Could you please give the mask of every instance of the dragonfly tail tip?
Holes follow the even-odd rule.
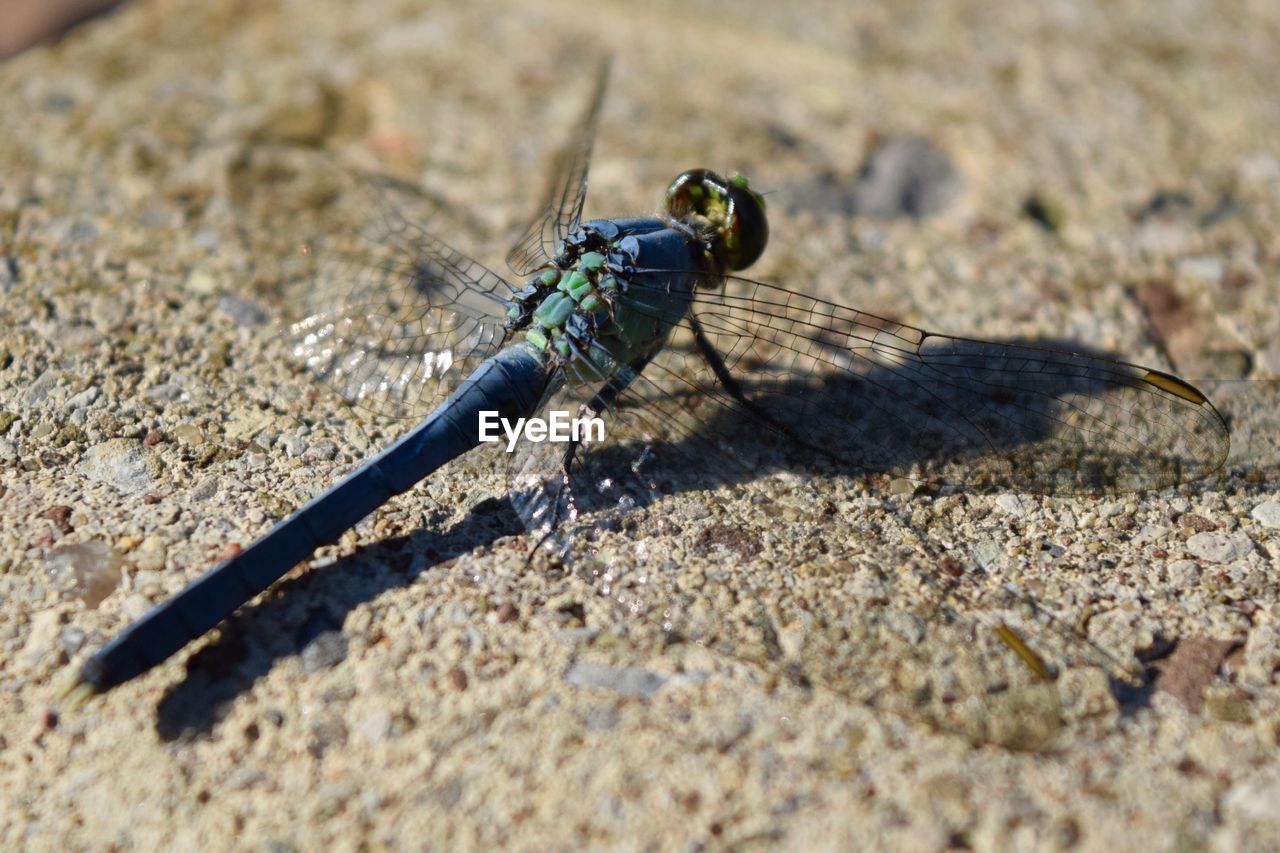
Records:
[[[81,707],[98,692],[97,688],[77,670],[66,677],[56,691],[55,703],[69,711],[73,711]]]

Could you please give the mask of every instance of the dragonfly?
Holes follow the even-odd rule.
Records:
[[[1223,465],[1230,446],[1227,423],[1199,389],[1170,373],[1087,352],[942,335],[739,275],[764,253],[769,235],[765,198],[744,178],[693,168],[670,183],[658,215],[583,220],[589,164],[609,75],[605,64],[554,174],[547,197],[507,257],[511,277],[492,271],[405,216],[385,196],[376,236],[327,252],[317,283],[346,293],[338,308],[308,317],[291,328],[294,354],[349,402],[399,417],[430,413],[395,442],[254,541],[139,618],[82,664],[66,693],[80,701],[142,675],[206,633],[322,546],[330,544],[387,501],[481,444],[482,421],[495,413],[509,423],[559,413],[605,420],[608,438],[590,434],[559,443],[519,438],[507,462],[511,502],[529,530],[568,560],[579,537],[662,500],[691,471],[712,471],[721,481],[749,481],[761,472],[761,461],[733,448],[770,441],[786,464],[808,464],[815,470],[949,484],[965,489],[1060,494],[1135,492],[1206,477]],[[1035,655],[1012,638],[1007,642],[1028,661]]]

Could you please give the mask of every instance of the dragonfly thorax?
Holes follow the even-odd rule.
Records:
[[[561,259],[574,258],[563,266],[557,265],[532,278],[516,296],[507,313],[507,328],[512,331],[524,331],[526,339],[538,349],[554,355],[563,360],[571,360],[581,354],[590,337],[607,329],[614,316],[613,301],[620,287],[619,280],[607,266],[607,256],[602,252],[594,250],[561,255]]]
[[[596,381],[611,379],[621,367],[639,367],[665,340],[667,333],[687,308],[689,292],[701,267],[698,247],[684,229],[672,228],[670,222],[655,218],[593,221],[583,223],[562,245],[553,265],[530,279],[508,307],[506,327],[509,334],[523,332],[526,341],[566,370],[571,380]]]

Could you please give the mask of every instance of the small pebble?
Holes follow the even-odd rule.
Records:
[[[1226,267],[1223,259],[1213,256],[1183,258],[1177,265],[1178,274],[1182,277],[1195,279],[1212,286],[1218,286],[1224,277]]]
[[[892,495],[914,495],[919,484],[915,481],[907,478],[896,478],[891,480],[888,486],[888,492]]]
[[[187,290],[196,295],[209,295],[215,293],[219,288],[218,281],[208,270],[198,267],[191,270],[185,284]]]
[[[83,601],[88,608],[94,609],[117,588],[121,579],[118,558],[106,543],[95,541],[62,546],[50,552],[45,561],[46,570],[56,585]]]
[[[233,418],[225,425],[225,433],[228,439],[235,441],[248,441],[272,423],[272,416],[266,412],[252,410],[237,412]]]
[[[303,455],[306,460],[313,461],[328,461],[333,459],[338,453],[338,447],[336,443],[329,439],[321,439],[310,446]]]
[[[606,731],[615,728],[621,717],[615,708],[594,708],[588,711],[584,719],[584,723],[587,729],[595,731]]]
[[[1255,545],[1245,533],[1203,532],[1191,536],[1187,541],[1187,548],[1196,557],[1213,563],[1225,563],[1245,557],[1253,551]]]
[[[1280,765],[1268,764],[1253,772],[1227,790],[1220,798],[1221,808],[1227,818],[1244,819],[1266,825],[1280,826]]]
[[[938,213],[948,207],[962,192],[964,183],[947,155],[929,140],[919,136],[891,136],[879,142],[862,163],[850,200],[851,212],[858,215],[886,218],[903,216],[921,218]]]
[[[468,678],[464,670],[456,666],[448,670],[445,675],[447,681],[456,691],[465,691],[468,686]]]
[[[1170,562],[1165,569],[1170,584],[1178,588],[1186,589],[1194,586],[1198,583],[1201,572],[1197,563],[1193,560],[1176,560]]]
[[[1157,674],[1154,683],[1155,689],[1172,694],[1192,713],[1199,713],[1202,707],[1206,688],[1213,682],[1222,663],[1235,644],[1231,641],[1199,636],[1179,640],[1172,654],[1156,665]]]
[[[155,402],[160,403],[174,402],[183,399],[186,395],[186,391],[179,383],[169,382],[150,387],[143,392],[144,396]]]
[[[132,578],[132,583],[135,590],[145,596],[155,598],[162,592],[161,575],[156,571],[137,571]]]
[[[985,569],[993,569],[1002,559],[1004,554],[1002,546],[991,538],[984,538],[974,545],[971,551],[973,558]]]
[[[173,436],[181,443],[189,447],[197,447],[204,443],[204,436],[202,431],[193,424],[186,423],[175,426],[172,430]]]
[[[301,653],[302,671],[307,674],[313,674],[321,670],[331,668],[346,659],[348,652],[348,640],[339,630],[331,630],[320,634],[308,643]]]
[[[59,608],[51,608],[32,614],[29,619],[27,638],[18,659],[21,666],[28,669],[37,666],[53,651],[60,633],[63,615]]]
[[[75,626],[66,626],[60,633],[58,639],[59,645],[68,655],[72,655],[79,651],[84,645],[86,638],[86,634],[84,630]]]
[[[157,536],[153,535],[143,539],[132,553],[132,557],[136,567],[141,571],[158,572],[165,568],[166,546],[164,540]]]
[[[646,669],[638,667],[616,668],[604,665],[580,661],[574,663],[565,674],[566,681],[575,687],[608,690],[624,696],[646,699],[650,697],[660,689],[667,680],[664,676]]]
[[[386,739],[391,731],[391,713],[384,709],[376,709],[358,723],[357,728],[364,737],[371,742],[378,742]]]
[[[203,501],[213,497],[217,493],[218,487],[217,479],[213,477],[207,477],[192,488],[190,495],[191,499],[195,501]]]
[[[91,386],[70,398],[66,404],[69,409],[83,409],[92,405],[99,397],[101,393],[100,389],[96,386]]]
[[[129,439],[120,438],[109,440],[88,449],[81,458],[79,471],[91,480],[106,483],[125,493],[136,493],[145,491],[159,478],[163,470],[159,459],[139,442]]]
[[[137,593],[133,593],[126,598],[121,608],[121,611],[128,621],[132,621],[137,619],[151,609],[153,602],[145,596]]]
[[[1217,526],[1212,521],[1199,515],[1189,513],[1182,516],[1179,520],[1180,526],[1199,532],[1206,532],[1216,530]]]
[[[995,503],[1003,510],[1013,515],[1024,515],[1030,508],[1030,502],[1019,495],[1011,493],[1005,493],[1000,495],[995,499]]]
[[[1203,709],[1206,716],[1226,722],[1241,724],[1246,724],[1251,722],[1253,718],[1253,712],[1248,698],[1235,692],[1221,695],[1208,695],[1205,699]]]
[[[65,535],[72,532],[74,529],[69,520],[72,512],[72,507],[65,505],[56,505],[42,512],[40,517],[51,521],[58,530]]]
[[[1260,524],[1268,528],[1280,528],[1280,502],[1272,500],[1257,505],[1251,512],[1251,517]]]
[[[255,303],[243,297],[232,294],[225,294],[218,299],[217,306],[218,310],[228,315],[237,326],[244,327],[250,327],[262,325],[269,319],[268,313]]]
[[[925,639],[925,623],[918,615],[900,610],[890,610],[885,613],[885,625],[912,646],[919,645]]]

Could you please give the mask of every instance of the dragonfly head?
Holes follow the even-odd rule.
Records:
[[[707,169],[695,169],[684,172],[674,180],[667,190],[665,204],[667,214],[676,219],[693,221],[710,235],[708,249],[714,261],[724,270],[742,270],[755,262],[763,252],[769,236],[763,196],[751,190],[745,177],[735,176],[727,180]]]

